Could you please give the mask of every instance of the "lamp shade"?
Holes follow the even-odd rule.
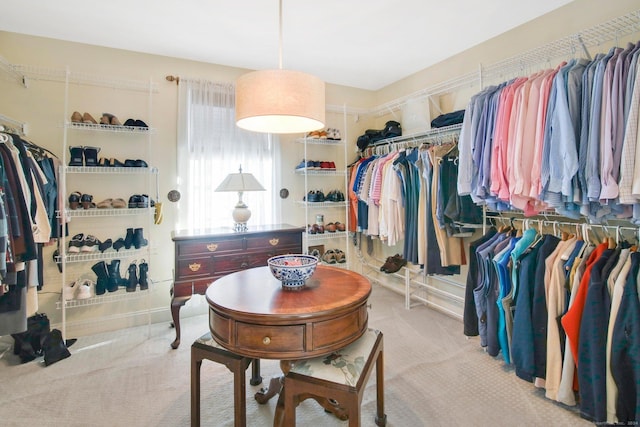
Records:
[[[281,134],[310,132],[324,127],[325,119],[325,84],[320,78],[302,72],[280,69],[251,72],[243,75],[236,81],[235,101],[236,105],[236,126],[250,131]]]
[[[259,191],[266,191],[251,173],[241,173],[232,173],[227,176],[220,185],[216,188],[215,192],[236,192]]]

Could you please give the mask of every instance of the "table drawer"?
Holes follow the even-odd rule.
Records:
[[[338,342],[336,337],[353,336],[366,327],[367,323],[367,310],[365,305],[358,310],[337,318],[324,321],[320,321],[313,324],[313,348],[307,349],[314,351],[320,350],[325,347],[329,347],[334,345]]]
[[[176,270],[176,280],[193,279],[201,277],[205,277],[211,275],[214,270],[212,268],[213,263],[211,257],[203,257],[197,258],[186,259],[177,261]]]
[[[305,334],[305,325],[279,326],[266,326],[240,322],[236,322],[236,346],[250,351],[262,352],[267,354],[271,352],[282,352],[293,351],[298,352],[304,350]]]
[[[235,239],[221,240],[196,240],[180,242],[176,242],[176,257],[183,257],[202,254],[215,254],[223,252],[236,251],[242,251],[244,248],[244,243],[242,238],[233,238]]]
[[[246,247],[248,250],[255,249],[277,249],[278,247],[289,246],[301,246],[302,240],[302,233],[273,233],[275,234],[246,238]]]

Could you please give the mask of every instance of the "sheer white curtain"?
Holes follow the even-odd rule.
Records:
[[[277,156],[275,145],[270,135],[245,131],[236,127],[234,108],[234,84],[183,79],[179,84],[178,133],[178,188],[181,193],[177,229],[199,230],[220,226],[233,226],[231,211],[239,199],[236,192],[213,192],[229,173],[237,173],[241,164],[243,172],[252,173],[267,191],[243,193],[243,199],[252,213],[248,226],[275,223],[274,189],[276,185],[275,168]]]

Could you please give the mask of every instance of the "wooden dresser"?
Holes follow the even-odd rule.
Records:
[[[204,295],[208,286],[217,279],[231,273],[268,264],[266,260],[272,256],[289,253],[302,253],[302,235],[304,228],[284,224],[249,227],[248,231],[236,232],[230,227],[208,229],[197,233],[184,231],[174,231],[171,236],[175,246],[175,258],[174,281],[171,291],[171,311],[176,333],[175,341],[170,345],[175,349],[180,345],[180,322],[179,313],[182,306],[195,294]]]

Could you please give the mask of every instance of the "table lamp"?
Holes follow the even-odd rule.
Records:
[[[232,213],[234,224],[234,231],[247,231],[247,223],[251,216],[251,212],[242,199],[243,192],[250,191],[266,191],[251,173],[243,173],[241,165],[238,173],[232,173],[227,176],[220,185],[216,188],[215,192],[238,192],[239,199]]]

